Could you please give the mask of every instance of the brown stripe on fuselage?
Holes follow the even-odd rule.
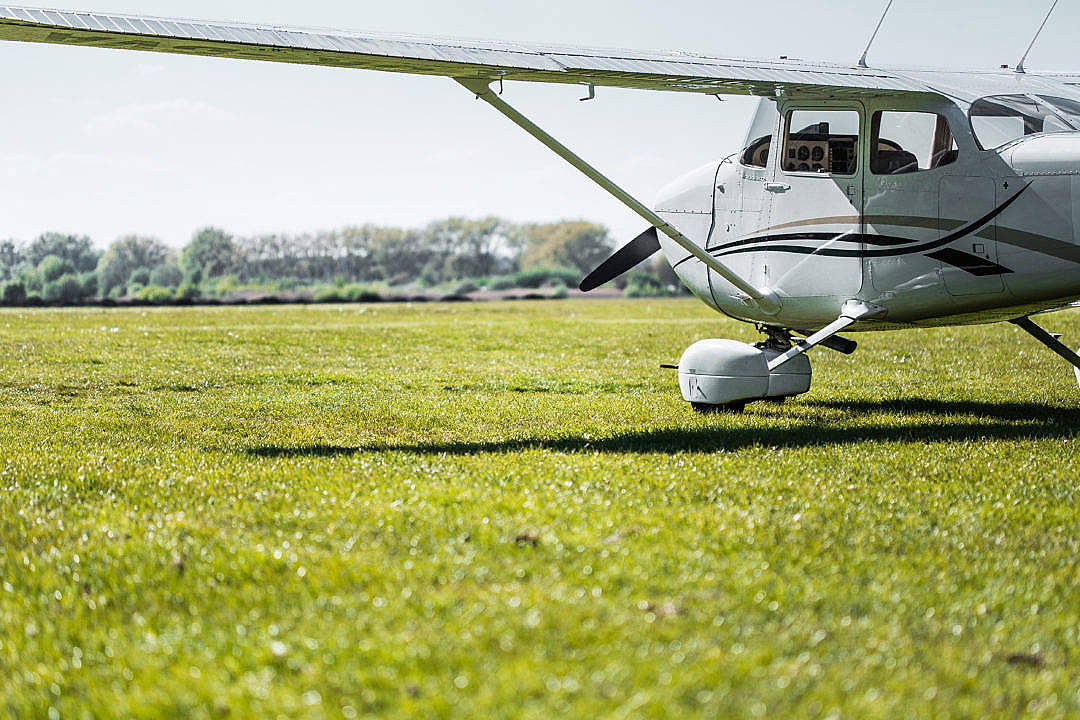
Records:
[[[1000,242],[1024,249],[1031,250],[1080,264],[1080,246],[1046,236],[998,226],[996,230],[996,240]],[[994,239],[993,228],[987,228],[986,239]]]
[[[900,227],[912,227],[930,229],[954,230],[964,225],[964,221],[948,220],[924,217],[883,215],[867,215],[863,220],[870,225],[888,225]],[[790,222],[768,227],[756,231],[752,234],[762,234],[786,229],[824,225],[858,225],[862,222],[858,216],[831,216]]]

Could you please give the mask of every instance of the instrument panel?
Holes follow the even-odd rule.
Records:
[[[789,138],[784,159],[784,170],[788,172],[801,172],[844,175],[855,174],[856,144],[856,137],[836,136],[827,138],[817,138],[795,137]]]

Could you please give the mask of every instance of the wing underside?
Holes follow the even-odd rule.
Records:
[[[552,83],[582,84],[712,94],[773,96],[780,92],[806,91],[839,95],[872,91],[927,92],[926,86],[887,71],[805,62],[726,59],[671,52],[652,53],[478,41],[445,40],[417,37],[333,32],[16,7],[0,5],[0,40],[47,43],[314,65],[465,78],[483,78]]]

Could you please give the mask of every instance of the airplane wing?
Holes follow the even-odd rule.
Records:
[[[796,92],[838,95],[875,91],[928,92],[926,85],[887,71],[821,63],[728,59],[675,52],[656,53],[479,41],[448,40],[407,36],[336,32],[5,6],[0,6],[0,40],[85,46],[375,70],[470,79],[481,78],[552,83],[561,83],[703,93],[768,96]]]
[[[1072,73],[1031,73],[1040,76],[1038,77],[1049,79],[1070,86],[1080,86],[1080,74]]]

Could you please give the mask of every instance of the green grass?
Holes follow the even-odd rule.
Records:
[[[853,358],[815,350],[815,388],[786,406],[752,405],[744,416],[694,416],[680,398],[674,374],[657,368],[704,336],[756,340],[754,329],[722,319],[691,300],[503,304],[0,312],[0,716],[13,718],[550,717],[1061,717],[1080,713],[1080,394],[1068,366],[1011,325],[867,335]],[[1045,317],[1049,327],[1080,340],[1080,315]]]

